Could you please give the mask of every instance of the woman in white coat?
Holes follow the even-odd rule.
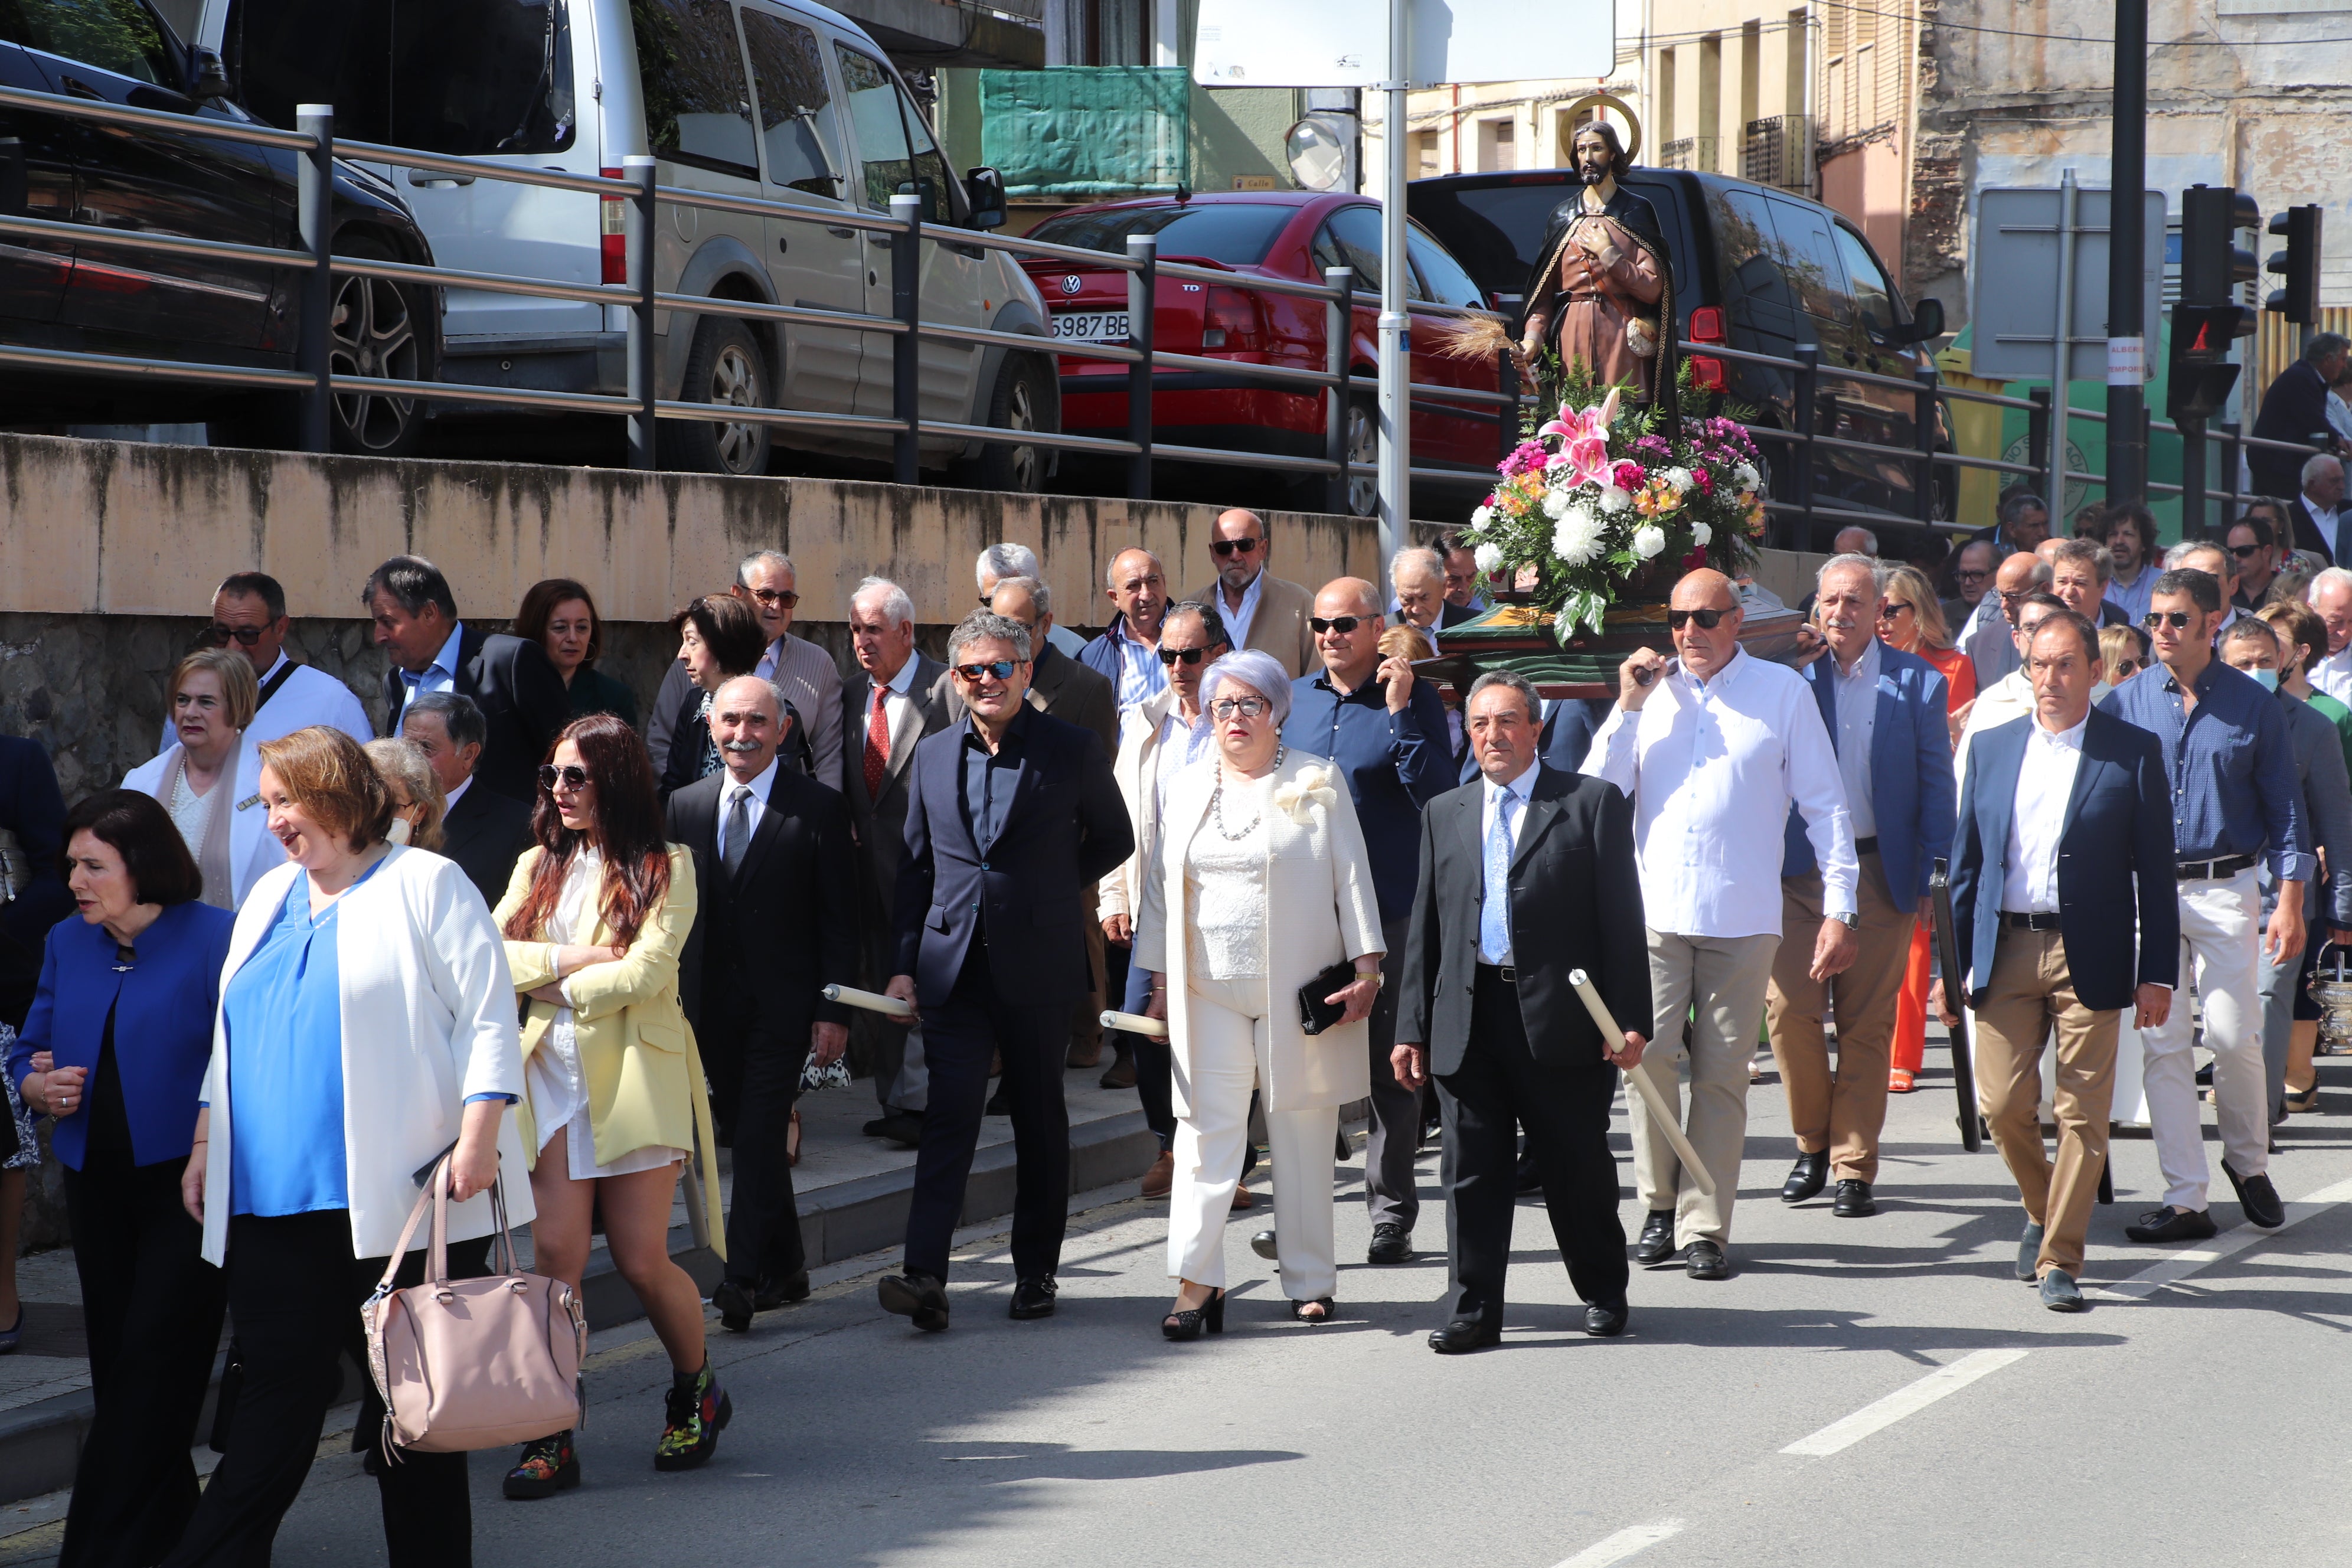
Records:
[[[258,692],[250,660],[233,649],[205,649],[188,655],[175,666],[167,683],[167,704],[178,741],[124,777],[121,787],[151,795],[165,805],[202,874],[205,903],[234,911],[263,874],[284,862],[284,849],[267,828],[268,814],[259,798],[259,756],[243,735],[257,710]]]
[[[499,1183],[512,1224],[534,1215],[521,1142],[507,1109],[525,1089],[513,986],[502,941],[479,894],[454,861],[386,842],[394,800],[357,742],[321,725],[263,744],[260,784],[272,829],[291,860],[257,881],[232,931],[194,1145],[182,1182],[184,1204],[203,1226],[203,1257],[224,1268],[244,1368],[222,1459],[174,1552],[171,1568],[262,1562],[313,1460],[342,1353],[368,1364],[359,1308],[383,1273],[420,1191],[414,1174],[452,1156],[447,1268],[453,1279],[485,1275],[495,1219],[487,1190]],[[396,1568],[460,1568],[471,1559],[466,1455],[406,1451],[380,1468],[389,1561]],[[371,1384],[352,1437],[355,1449],[377,1447],[383,1409]],[[421,1247],[404,1260],[399,1284],[418,1283],[425,1257]]]
[[[1145,879],[1134,960],[1149,973],[1149,1015],[1170,1021],[1178,1125],[1168,1257],[1181,1292],[1161,1327],[1171,1340],[1223,1330],[1225,1231],[1255,1086],[1262,1094],[1274,1166],[1278,1262],[1294,1318],[1312,1323],[1329,1320],[1336,1280],[1331,1174],[1339,1108],[1369,1093],[1367,1020],[1379,987],[1382,937],[1367,852],[1349,791],[1321,759],[1289,756],[1278,742],[1291,683],[1272,656],[1253,649],[1220,658],[1202,680],[1202,700],[1217,748],[1216,763],[1180,773],[1167,790],[1154,868]],[[1337,1023],[1312,1036],[1301,1026],[1299,991],[1325,970],[1349,964],[1356,976],[1323,995],[1344,1011]]]

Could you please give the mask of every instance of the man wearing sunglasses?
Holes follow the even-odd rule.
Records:
[[[259,689],[259,707],[244,731],[243,743],[251,747],[315,724],[339,729],[362,743],[373,737],[373,727],[357,696],[343,682],[312,666],[294,661],[284,649],[290,626],[284,591],[278,580],[261,572],[234,574],[223,581],[214,595],[211,621],[200,636],[210,647],[236,648],[252,662]],[[177,740],[174,727],[167,717],[161,744],[165,750]]]
[[[2210,572],[2173,566],[2156,580],[2147,623],[2158,664],[2115,691],[2101,708],[2156,735],[2172,795],[2182,980],[2195,980],[2203,1016],[2203,1042],[2214,1056],[2213,1093],[2228,1174],[2248,1220],[2268,1229],[2284,1223],[2284,1211],[2267,1175],[2270,1111],[2262,1041],[2261,963],[2294,959],[2305,941],[2305,893],[2315,862],[2286,717],[2270,690],[2216,658],[2212,643],[2224,610],[2223,586]],[[2215,1235],[2193,1062],[2190,1010],[2184,1006],[2140,1035],[2147,1109],[2165,1185],[2164,1204],[2126,1228],[2129,1239],[2150,1243],[2189,1242]],[[2278,883],[2277,907],[2263,930],[2255,866],[2265,859]]]
[[[2049,565],[2032,553],[2020,552],[2005,558],[1995,574],[1992,591],[1988,592],[1955,643],[1974,663],[1979,692],[1987,689],[2021,668],[2021,658],[2015,643],[2019,608],[2032,594],[2048,591],[2053,577]]]
[[[1989,589],[1992,575],[2000,559],[1997,547],[1988,542],[1971,541],[1961,547],[1953,563],[1951,577],[1958,596],[1940,602],[1947,626],[1962,634]]]
[[[907,1226],[904,1271],[879,1281],[880,1305],[929,1332],[947,1328],[949,1258],[982,1117],[992,1056],[1001,1053],[1018,1165],[1011,1246],[1016,1280],[1009,1312],[1020,1321],[1051,1315],[1069,1190],[1069,1140],[1063,1064],[1072,1008],[1092,982],[1084,930],[1093,885],[1130,856],[1135,838],[1108,758],[1091,731],[1033,710],[1024,699],[1033,656],[1028,628],[986,610],[965,617],[949,638],[949,667],[965,704],[964,721],[918,743],[910,770],[905,848],[894,902],[898,959],[886,993],[919,1009],[930,1079]]]
[[[2249,614],[2262,606],[2279,566],[2279,553],[2271,521],[2249,509],[2230,530],[2225,541],[2237,572],[2237,587],[2231,597],[2233,606]]]
[[[1693,1279],[1728,1279],[1727,1247],[1747,1121],[1748,1070],[1777,952],[1784,939],[1811,950],[1804,973],[1815,984],[1844,971],[1857,955],[1857,861],[1839,763],[1812,692],[1796,670],[1745,654],[1738,642],[1744,616],[1731,580],[1705,568],[1686,574],[1674,587],[1668,616],[1676,661],[1642,648],[1622,664],[1619,708],[1595,736],[1583,771],[1615,784],[1633,803],[1656,1026],[1650,1034],[1670,1060],[1691,1011],[1689,1142],[1715,1183],[1712,1195],[1700,1191],[1638,1099],[1631,1107],[1636,1186],[1648,1213],[1633,1256],[1646,1266],[1662,1263],[1683,1247]],[[1821,874],[1821,921],[1815,929],[1783,930],[1783,837],[1771,832],[1796,809]],[[1679,1099],[1675,1073],[1657,1075],[1671,1099]]]
[[[1112,682],[1121,718],[1167,688],[1167,676],[1155,650],[1169,602],[1163,566],[1156,553],[1137,547],[1119,552],[1106,571],[1106,592],[1116,613],[1102,635],[1087,642],[1077,657],[1082,663]]]
[[[1221,513],[1213,523],[1209,547],[1216,565],[1217,578],[1187,596],[1216,605],[1234,647],[1269,652],[1294,679],[1320,663],[1308,623],[1314,595],[1303,585],[1276,577],[1267,569],[1272,547],[1264,520],[1247,510],[1233,509]]]
[[[1422,812],[1428,802],[1454,786],[1459,776],[1444,706],[1433,684],[1417,679],[1405,656],[1382,657],[1379,645],[1385,620],[1372,583],[1339,577],[1316,595],[1310,622],[1323,668],[1294,681],[1281,740],[1293,750],[1330,759],[1347,780],[1366,846],[1384,934],[1383,983],[1370,1019],[1371,1126],[1366,1152],[1366,1198],[1373,1232],[1366,1260],[1378,1265],[1409,1262],[1419,1207],[1414,1167],[1423,1127],[1420,1092],[1402,1086],[1391,1069],[1400,973],[1418,881]]]

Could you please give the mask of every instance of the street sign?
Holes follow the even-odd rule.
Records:
[[[1386,80],[1388,25],[1385,7],[1360,0],[1200,0],[1194,79],[1204,87],[1377,87]],[[1607,78],[1616,66],[1614,0],[1562,0],[1543,9],[1541,26],[1531,27],[1525,0],[1412,0],[1409,80],[1415,86],[1562,78]]]
[[[2054,370],[2060,298],[2070,300],[2068,379],[2102,383],[2109,380],[2108,244],[2109,191],[2085,188],[2075,191],[2075,221],[2067,234],[2062,188],[1989,188],[1977,193],[1978,226],[1970,268],[1974,339],[1972,374],[2000,379],[2050,379]],[[2165,198],[2161,192],[2144,194],[2144,321],[2127,328],[2116,323],[2112,336],[2158,341],[2166,237]],[[2061,254],[2071,259],[2071,279],[2062,279]]]

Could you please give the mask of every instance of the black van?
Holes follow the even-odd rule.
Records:
[[[1910,392],[1836,376],[1841,368],[1909,380],[1943,331],[1941,302],[1931,299],[1907,308],[1866,239],[1831,208],[1784,191],[1709,173],[1636,167],[1622,183],[1654,207],[1669,246],[1682,338],[1787,358],[1799,343],[1817,343],[1822,354],[1814,432],[1907,450],[1915,448],[1915,397]],[[1573,170],[1556,169],[1433,177],[1408,185],[1408,212],[1463,262],[1490,302],[1517,323],[1525,280],[1535,265],[1549,216],[1577,187]],[[1812,496],[1822,505],[1915,519],[1914,464],[1860,452],[1817,447]],[[1794,424],[1794,374],[1787,369],[1731,359],[1707,361],[1695,349],[1695,374],[1756,412],[1758,423],[1789,430]],[[1777,497],[1790,496],[1786,447],[1766,441]],[[1936,516],[1954,516],[1957,481],[1947,466],[1937,471]],[[1814,548],[1825,547],[1836,524],[1818,522]],[[1938,428],[1936,446],[1949,451],[1948,431]]]

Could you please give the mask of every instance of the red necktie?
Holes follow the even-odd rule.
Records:
[[[864,753],[864,770],[865,784],[870,800],[877,796],[885,774],[890,745],[890,734],[884,706],[887,690],[887,687],[877,686],[870,715]]]

